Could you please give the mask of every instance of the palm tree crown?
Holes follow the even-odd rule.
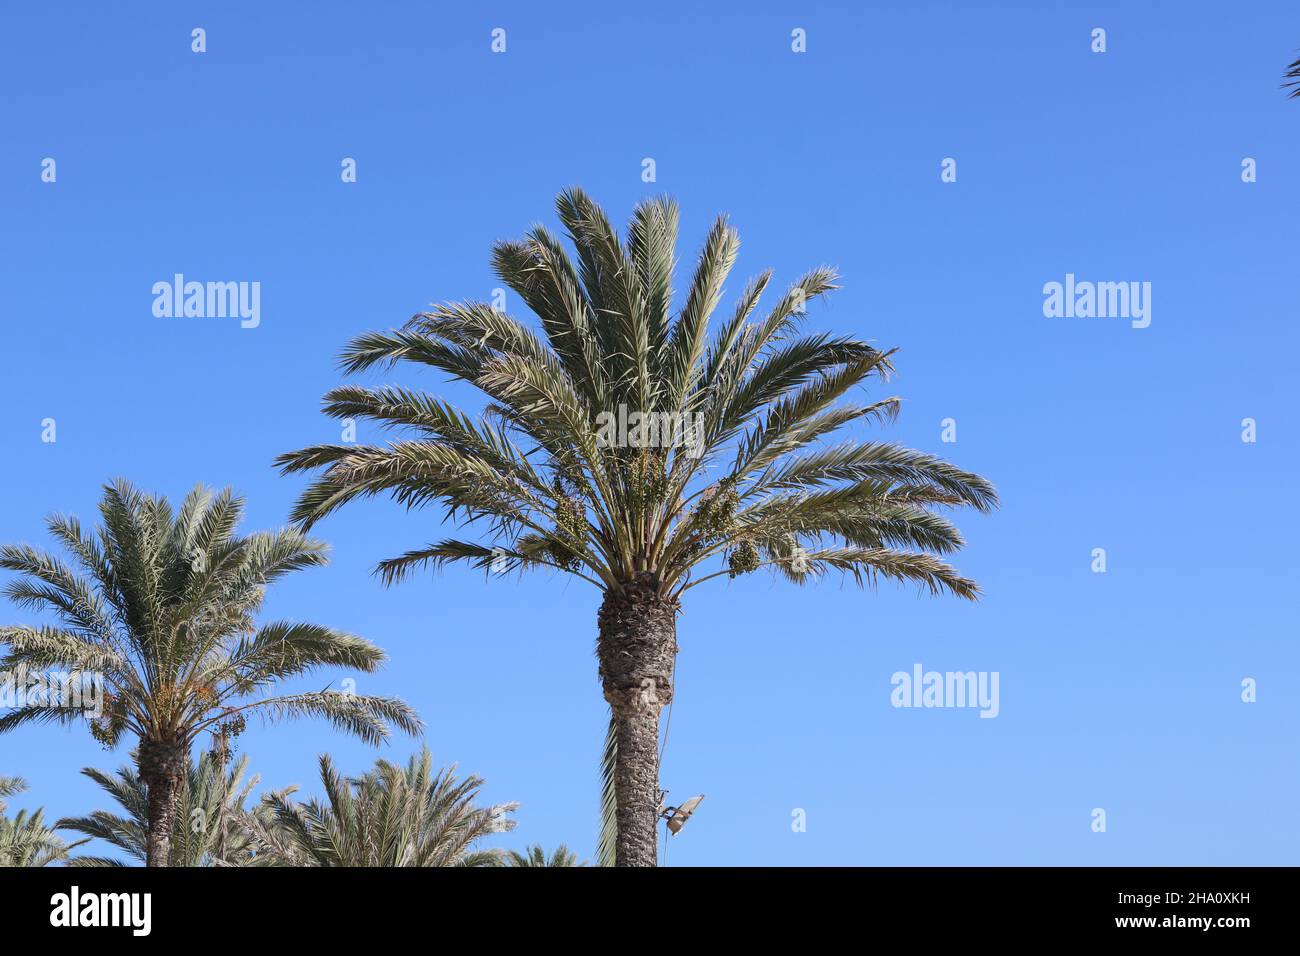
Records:
[[[553,867],[582,867],[586,865],[564,844],[560,844],[549,856],[541,845],[532,845],[523,852],[511,850],[506,853],[506,865],[514,868]]]
[[[500,242],[493,248],[494,269],[538,316],[545,337],[485,303],[446,304],[416,316],[401,330],[363,334],[348,347],[342,364],[348,372],[404,361],[431,366],[477,386],[491,402],[478,421],[436,398],[401,387],[339,387],[325,397],[325,412],[335,418],[364,418],[414,434],[386,445],[319,445],[280,457],[286,472],[326,468],[302,497],[293,515],[305,528],[356,497],[387,493],[411,508],[434,501],[484,531],[485,541],[444,540],[381,563],[384,580],[396,581],[419,565],[465,561],[481,568],[555,567],[611,589],[650,573],[662,595],[676,595],[702,581],[688,579],[694,568],[722,554],[730,557],[720,573],[742,573],[768,563],[800,583],[836,568],[866,582],[884,575],[973,598],[978,587],[929,554],[956,550],[963,539],[935,505],[993,506],[997,497],[989,482],[923,453],[888,443],[863,441],[823,444],[833,433],[858,420],[893,418],[899,400],[842,401],[858,384],[889,374],[891,354],[855,339],[797,332],[808,302],[834,288],[835,273],[821,267],[798,279],[761,321],[749,322],[771,273],[749,282],[722,328],[709,338],[708,325],[736,257],[739,237],[721,216],[710,231],[680,314],[671,320],[678,209],[670,199],[651,200],[636,207],[625,247],[601,210],[580,191],[562,193],[556,206],[579,256],[576,267],[556,238],[539,225],[521,242]],[[641,434],[612,442],[607,424],[622,408],[641,417]],[[667,415],[675,435],[700,423],[700,438],[649,439]]]
[[[380,759],[370,772],[351,780],[339,774],[327,754],[320,757],[320,774],[326,800],[292,801],[286,792],[269,793],[264,799],[271,816],[254,821],[259,865],[331,867],[404,867],[495,866],[501,862],[499,850],[476,850],[474,845],[484,837],[513,829],[514,803],[481,806],[476,803],[484,781],[475,775],[457,780],[454,768],[434,770],[428,749],[412,757],[404,768]]]

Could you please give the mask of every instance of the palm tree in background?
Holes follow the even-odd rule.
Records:
[[[27,789],[25,781],[18,777],[0,777],[0,867],[41,867],[68,861],[71,850],[89,841],[80,840],[70,844],[65,842],[50,828],[45,826],[43,809],[30,814],[25,809],[12,818],[8,818],[6,799]]]
[[[660,809],[658,733],[661,709],[672,700],[677,618],[684,592],[722,575],[737,576],[767,566],[800,584],[839,570],[865,586],[885,577],[973,600],[978,586],[937,557],[964,544],[959,531],[938,509],[955,505],[990,510],[997,496],[989,482],[927,454],[886,442],[831,438],[856,422],[893,419],[899,399],[857,400],[856,387],[888,377],[892,354],[855,339],[799,330],[807,303],[835,288],[835,272],[819,267],[797,280],[762,318],[752,319],[771,272],[750,281],[712,336],[708,325],[736,258],[740,241],[723,216],[711,227],[679,311],[672,304],[679,208],[668,198],[638,204],[623,242],[599,206],[576,188],[558,196],[557,210],[577,257],[543,226],[493,248],[493,269],[537,316],[542,334],[485,303],[450,303],[416,315],[401,329],[363,334],[346,347],[341,364],[348,373],[404,362],[431,367],[481,389],[488,403],[477,419],[428,394],[397,386],[336,388],[324,397],[324,411],[332,417],[365,419],[406,433],[385,445],[319,445],[281,456],[277,462],[287,473],[322,469],[292,513],[304,531],[351,500],[386,493],[410,509],[433,503],[478,533],[473,539],[443,539],[379,563],[379,574],[391,585],[421,567],[463,562],[484,570],[554,568],[590,582],[604,593],[598,615],[597,670],[612,714],[606,743],[599,862],[654,866]]]
[[[147,865],[167,866],[179,792],[189,767],[191,742],[206,731],[228,740],[241,732],[250,713],[272,720],[316,715],[372,744],[388,738],[391,725],[414,734],[421,724],[401,700],[325,690],[273,696],[273,683],[331,666],[372,673],[386,656],[365,639],[313,624],[278,621],[255,624],[268,585],[291,571],[326,564],[325,545],[291,529],[236,536],[244,502],[228,489],[216,494],[197,486],[175,512],[165,498],[146,495],[122,480],[105,487],[99,510],[103,524],[93,533],[84,532],[76,517],[52,516],[46,526],[81,568],[81,576],[61,559],[25,545],[0,547],[0,568],[20,573],[3,590],[21,608],[53,612],[60,626],[20,625],[0,627],[1,671],[60,671],[65,687],[103,689],[98,710],[31,701],[0,716],[0,733],[30,722],[85,722],[97,740],[112,748],[127,734],[137,738],[137,771],[148,792]]]
[[[258,844],[255,865],[326,867],[406,867],[497,866],[502,861],[500,851],[475,849],[475,844],[486,836],[511,830],[516,825],[509,815],[518,807],[514,803],[480,806],[477,802],[484,780],[473,775],[457,780],[454,768],[433,770],[431,754],[425,748],[403,768],[382,759],[365,775],[351,780],[339,774],[328,755],[320,756],[320,775],[326,799],[295,802],[286,790],[266,795],[263,802],[270,812],[252,821],[254,841]]]
[[[256,775],[244,780],[248,757],[240,755],[228,771],[222,755],[211,750],[202,754],[197,764],[191,762],[177,795],[168,865],[175,867],[238,866],[250,863],[255,845],[246,816],[267,813],[259,803],[250,811],[243,805],[260,779]],[[125,853],[128,859],[82,856],[71,861],[76,866],[124,866],[146,862],[148,851],[148,790],[132,764],[110,774],[95,768],[84,768],[81,773],[97,783],[124,811],[120,814],[98,809],[87,816],[60,819],[55,828],[78,832],[89,838],[100,838]]]
[[[1288,70],[1284,78],[1288,81],[1282,85],[1282,89],[1290,89],[1289,98],[1300,98],[1300,58],[1289,64]]]
[[[561,844],[548,856],[544,849],[539,845],[533,845],[529,847],[522,853],[512,850],[508,851],[506,855],[506,865],[510,867],[581,867],[587,864],[578,860],[577,856],[568,849],[566,845]]]

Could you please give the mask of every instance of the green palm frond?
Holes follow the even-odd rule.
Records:
[[[610,717],[600,763],[601,781],[601,793],[597,850],[597,865],[604,867],[611,867],[615,866],[616,843],[618,831],[617,816],[617,804],[614,780],[614,774],[618,751],[616,725],[612,715]]]
[[[0,776],[0,814],[5,811],[6,805],[3,801],[9,797],[25,791],[27,787],[26,781],[22,778],[16,776],[12,777]]]

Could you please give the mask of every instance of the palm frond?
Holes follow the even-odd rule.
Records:
[[[618,831],[617,818],[617,803],[615,785],[615,770],[617,762],[617,728],[612,713],[609,720],[600,764],[601,794],[599,820],[600,824],[597,845],[597,860],[600,867],[611,867],[615,866],[616,844]]]
[[[1300,98],[1300,58],[1291,63],[1288,67],[1284,77],[1288,82],[1282,84],[1282,89],[1289,89],[1289,98]]]

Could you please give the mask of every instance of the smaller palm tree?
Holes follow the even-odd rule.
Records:
[[[32,813],[22,810],[12,819],[6,816],[7,805],[4,799],[26,790],[26,783],[20,777],[0,777],[0,867],[41,867],[69,860],[69,851],[89,841],[81,840],[70,844],[63,841],[52,829],[45,826],[42,808]]]
[[[1282,89],[1290,89],[1289,98],[1300,98],[1300,59],[1297,59],[1289,65],[1285,78],[1288,81],[1282,85]]]
[[[246,799],[259,782],[257,774],[244,779],[248,758],[242,754],[227,771],[223,752],[204,752],[197,764],[191,762],[177,797],[168,865],[175,867],[238,866],[251,862],[255,844],[246,819],[249,814],[270,816],[260,803],[250,811],[245,808]],[[97,783],[125,812],[120,814],[98,809],[87,816],[59,819],[55,829],[70,830],[104,841],[127,854],[127,859],[83,855],[71,861],[71,865],[99,867],[145,864],[148,848],[148,794],[146,785],[132,765],[127,765],[110,774],[95,768],[84,768],[81,773]]]
[[[148,792],[147,866],[164,866],[169,859],[177,798],[189,765],[191,745],[204,731],[228,739],[240,733],[250,715],[272,720],[316,715],[374,745],[388,738],[391,726],[415,735],[421,726],[412,709],[399,699],[325,690],[273,695],[276,683],[335,666],[370,673],[386,659],[382,650],[361,637],[314,624],[283,621],[256,624],[269,585],[291,571],[327,564],[326,545],[293,530],[236,535],[245,504],[229,488],[216,494],[198,485],[175,511],[164,497],[145,494],[121,479],[103,489],[100,529],[88,533],[74,517],[52,516],[46,528],[71,556],[73,564],[24,544],[0,547],[0,568],[18,573],[3,592],[22,608],[52,613],[59,625],[0,626],[0,670],[58,671],[70,687],[99,682],[103,691],[100,711],[30,702],[0,716],[0,734],[30,722],[82,723],[107,748],[125,737],[136,737],[137,772]]]
[[[253,823],[260,848],[255,860],[258,865],[325,867],[399,867],[498,866],[502,860],[500,850],[476,850],[474,845],[486,836],[511,830],[516,825],[509,815],[518,807],[515,803],[480,806],[476,802],[484,781],[474,774],[458,781],[453,768],[433,770],[430,752],[425,748],[403,768],[381,759],[372,770],[357,779],[340,776],[328,755],[320,756],[320,774],[326,800],[292,801],[283,790],[263,797],[272,814],[271,822],[260,819]]]
[[[587,865],[585,861],[579,862],[577,856],[568,849],[566,845],[561,844],[548,856],[540,845],[532,845],[522,853],[512,850],[506,853],[506,865],[510,867],[581,867]]]

